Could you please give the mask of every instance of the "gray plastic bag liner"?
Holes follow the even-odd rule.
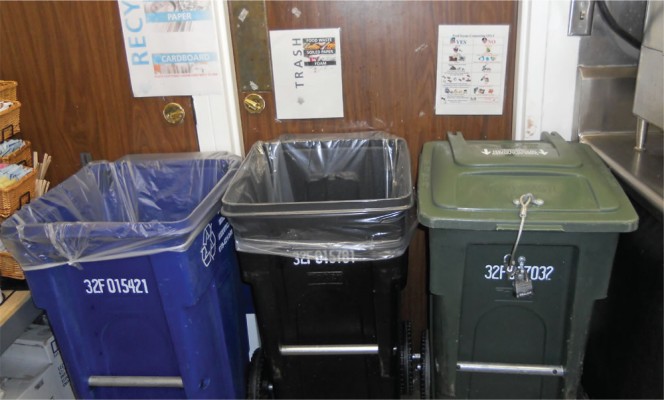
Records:
[[[115,162],[102,161],[90,163],[65,181],[18,211],[2,224],[0,234],[2,241],[24,270],[47,268],[64,264],[76,265],[85,262],[116,259],[147,255],[165,251],[185,251],[196,236],[220,209],[219,202],[241,162],[239,157],[221,152],[211,153],[186,153],[135,155],[125,157]]]
[[[417,222],[413,187],[411,181],[410,154],[404,139],[381,132],[327,135],[286,135],[274,141],[255,143],[239,169],[222,200],[222,214],[227,217],[234,229],[237,250],[244,252],[257,253],[334,262],[369,261],[399,257],[407,249]]]

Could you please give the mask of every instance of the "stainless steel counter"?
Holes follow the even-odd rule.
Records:
[[[664,213],[663,180],[663,172],[664,166],[663,162],[664,144],[662,132],[651,132],[647,134],[646,151],[635,151],[635,132],[617,133],[586,133],[578,135],[580,142],[588,144],[620,178],[659,211]]]

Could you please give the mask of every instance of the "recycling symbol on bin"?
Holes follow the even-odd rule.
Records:
[[[203,242],[201,250],[201,258],[204,265],[208,267],[211,262],[214,258],[216,251],[216,237],[212,229],[212,224],[208,224],[204,230],[203,235]]]

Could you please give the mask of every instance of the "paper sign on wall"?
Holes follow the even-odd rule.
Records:
[[[219,80],[221,68],[213,5],[213,0],[173,1],[133,0],[118,0],[119,10],[124,37],[126,54],[134,97],[218,94],[222,92]]]
[[[331,29],[283,30],[270,31],[270,40],[277,119],[298,119],[339,118],[343,117],[343,100],[340,41],[340,28]]]
[[[438,46],[436,97],[436,115],[502,115],[505,92],[506,61],[508,45],[509,25],[439,25]]]

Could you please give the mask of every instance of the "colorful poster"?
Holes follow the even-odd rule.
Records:
[[[277,119],[302,119],[339,118],[343,117],[343,95],[341,65],[340,28],[330,29],[286,30],[270,31],[270,40]]]
[[[436,94],[436,115],[502,115],[505,92],[506,62],[509,32],[509,25],[439,25]]]
[[[132,88],[135,97],[221,94],[221,88],[219,81],[221,70],[213,0],[178,0],[166,1],[144,0],[118,0],[119,10],[124,37],[124,41]]]

